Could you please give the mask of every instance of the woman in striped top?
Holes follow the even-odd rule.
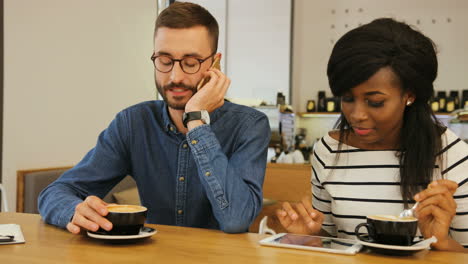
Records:
[[[370,23],[359,27],[347,33],[336,43],[329,60],[327,72],[332,93],[341,97],[342,114],[337,124],[339,130],[331,132],[315,144],[312,163],[312,203],[307,199],[293,206],[286,202],[277,213],[280,222],[291,233],[330,235],[345,238],[354,238],[356,225],[365,221],[367,215],[397,215],[404,209],[412,206],[415,202],[419,202],[416,212],[419,220],[419,234],[425,238],[436,236],[438,241],[431,246],[437,250],[468,251],[468,152],[467,144],[438,122],[428,104],[434,92],[433,83],[437,75],[437,58],[433,42],[421,33],[403,23],[390,19],[378,19]]]

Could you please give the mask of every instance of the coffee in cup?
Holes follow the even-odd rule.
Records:
[[[145,222],[147,214],[147,208],[143,206],[135,205],[127,205],[113,204],[107,206],[108,214],[104,217],[112,223],[113,227],[109,232],[101,228],[95,233],[107,235],[135,235],[139,234],[140,230],[143,226]]]
[[[418,226],[418,219],[413,217],[401,217],[389,215],[373,215],[371,216],[367,216],[367,223],[362,223],[356,226],[355,231],[357,238],[362,241],[367,242],[392,245],[408,246],[412,245]],[[360,227],[366,227],[369,236],[364,236],[364,234],[359,233]]]

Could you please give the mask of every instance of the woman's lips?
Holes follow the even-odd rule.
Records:
[[[372,131],[372,129],[366,128],[361,128],[353,127],[354,132],[359,135],[364,136],[368,134]]]

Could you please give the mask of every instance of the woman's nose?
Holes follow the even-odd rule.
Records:
[[[352,109],[351,112],[350,116],[351,118],[351,123],[356,123],[364,121],[368,118],[367,109],[365,105],[358,103],[356,103]]]

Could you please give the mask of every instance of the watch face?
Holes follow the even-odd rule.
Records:
[[[187,126],[187,124],[189,121],[196,120],[200,120],[206,124],[210,124],[210,120],[209,113],[205,110],[200,110],[202,111],[197,111],[185,113],[183,115],[183,122],[184,126]]]

